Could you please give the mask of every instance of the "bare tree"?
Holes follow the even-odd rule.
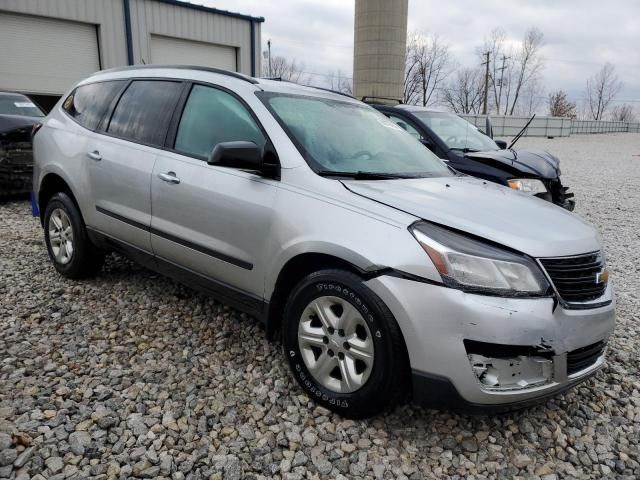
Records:
[[[347,94],[352,95],[352,78],[346,77],[342,70],[339,69],[335,72],[331,72],[327,79],[328,80],[329,88],[332,90]]]
[[[489,52],[490,61],[489,66],[490,71],[489,80],[489,86],[495,107],[495,112],[500,113],[503,94],[503,88],[505,84],[504,71],[508,67],[510,58],[505,48],[506,38],[506,33],[501,28],[496,28],[486,37],[482,48],[477,51],[484,61],[484,55]]]
[[[530,27],[527,31],[521,45],[520,49],[516,55],[515,82],[514,94],[509,115],[513,115],[521,93],[524,87],[533,82],[543,67],[544,62],[540,54],[540,50],[543,44],[544,33],[534,27]]]
[[[435,103],[437,96],[437,92],[446,78],[452,72],[452,61],[449,51],[449,45],[445,43],[436,35],[425,35],[413,33],[408,36],[403,101],[409,104],[419,104],[426,106]]]
[[[629,122],[636,122],[637,120],[634,110],[632,106],[628,104],[622,104],[620,105],[616,105],[612,110],[612,119],[616,121]]]
[[[523,115],[530,116],[534,113],[536,113],[543,104],[545,99],[545,90],[542,81],[539,77],[534,77],[531,81],[527,82],[521,91],[520,98],[518,102],[514,113],[518,115]]]
[[[479,69],[464,68],[458,70],[453,78],[445,89],[442,95],[442,102],[455,112],[461,114],[479,114],[482,108],[483,98],[484,78],[484,73]]]
[[[518,111],[526,111],[535,110],[541,103],[541,94],[540,73],[544,66],[544,60],[541,53],[544,37],[543,33],[535,27],[531,27],[526,31],[520,46],[516,48],[507,48],[508,39],[504,31],[500,29],[493,30],[478,53],[483,56],[488,50],[491,60],[489,86],[496,112],[511,115]],[[537,92],[535,96],[527,95],[527,100],[521,100],[525,93]],[[535,102],[539,103],[534,107]]]
[[[297,63],[295,59],[290,61],[282,56],[274,56],[271,61],[271,72],[266,72],[266,75],[274,78],[278,78],[296,83],[305,83],[305,79],[303,75],[304,65],[303,63]]]
[[[576,118],[577,114],[576,109],[576,104],[567,100],[567,93],[562,90],[557,91],[548,95],[549,115],[555,117],[563,117]]]
[[[418,59],[419,57],[417,53],[418,47],[418,41],[419,35],[415,33],[409,33],[407,40],[405,70],[403,89],[403,103],[408,104],[417,104],[419,97],[420,77],[418,73]]]
[[[591,117],[595,120],[602,120],[605,113],[612,101],[622,88],[622,84],[615,72],[615,68],[612,64],[607,62],[594,76],[587,80],[586,89],[587,104]]]

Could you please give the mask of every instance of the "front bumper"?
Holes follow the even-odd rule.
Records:
[[[414,380],[414,401],[434,406],[441,402],[452,406],[456,403],[500,409],[512,409],[557,394],[588,378],[604,365],[605,349],[586,366],[576,372],[568,368],[567,359],[584,348],[607,340],[614,328],[615,318],[612,286],[608,285],[604,299],[611,302],[607,305],[588,310],[569,310],[556,303],[553,298],[505,298],[470,294],[458,290],[391,276],[380,276],[367,282],[368,286],[380,296],[393,313],[402,331],[408,351]],[[530,349],[553,361],[548,382],[528,385],[524,388],[499,390],[493,389],[482,383],[473,368],[467,346],[470,342],[474,343]]]
[[[573,211],[575,208],[575,198],[573,193],[569,191],[569,187],[563,186],[559,177],[549,180],[542,180],[547,189],[547,193],[536,195],[559,206],[569,211]]]

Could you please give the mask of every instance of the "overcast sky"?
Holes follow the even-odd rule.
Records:
[[[546,91],[564,89],[574,101],[583,98],[586,78],[592,75],[607,61],[613,63],[624,86],[618,97],[619,101],[631,103],[640,111],[640,0],[484,0],[480,2],[472,0],[409,0],[409,31],[435,33],[448,43],[455,59],[461,66],[475,66],[479,64],[476,52],[486,35],[497,26],[503,28],[509,38],[515,42],[519,41],[527,27],[536,26],[544,33],[545,41],[543,52],[546,62],[543,78]],[[349,77],[352,73],[354,1],[347,0],[192,0],[192,2],[266,18],[262,30],[262,45],[265,50],[269,38],[272,42],[272,55],[281,55],[304,63],[306,72],[320,85],[326,77],[321,76],[340,69]]]

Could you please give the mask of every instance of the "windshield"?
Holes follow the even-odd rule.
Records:
[[[423,177],[452,176],[451,172],[444,163],[413,137],[382,114],[363,104],[316,97],[278,94],[265,94],[262,98],[287,132],[312,168],[320,174],[341,173],[358,175],[358,179],[378,175],[392,177]]]
[[[477,151],[498,150],[497,146],[493,140],[481,132],[473,125],[455,114],[443,112],[426,112],[415,111],[411,112],[416,116],[428,127],[446,144],[449,149],[468,151]]]
[[[44,113],[30,100],[26,97],[19,95],[0,95],[0,114],[15,115],[35,117],[43,117]]]

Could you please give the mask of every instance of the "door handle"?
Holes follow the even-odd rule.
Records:
[[[176,184],[180,184],[180,179],[176,176],[175,172],[169,171],[171,172],[157,174],[159,175],[157,176],[162,180],[168,183]]]
[[[89,158],[95,161],[100,161],[102,158],[98,150],[94,150],[94,151],[88,153]]]

